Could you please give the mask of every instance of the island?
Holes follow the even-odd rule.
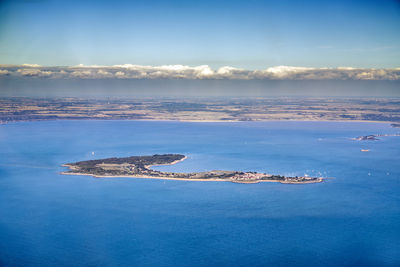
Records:
[[[352,139],[359,141],[373,141],[380,140],[377,137],[377,135],[368,135],[364,136],[360,136]]]
[[[160,155],[156,154],[151,156],[135,156],[119,158],[111,158],[83,161],[61,165],[70,169],[61,173],[68,175],[89,175],[95,177],[122,177],[145,178],[177,180],[198,181],[228,181],[236,183],[278,182],[288,184],[296,184],[315,183],[322,182],[324,178],[316,177],[290,177],[279,175],[253,172],[231,171],[216,170],[203,172],[182,173],[174,172],[164,172],[151,169],[152,166],[161,165],[172,165],[184,160],[188,157],[180,154],[166,154]]]
[[[400,134],[375,134],[373,135],[369,135],[361,136],[354,138],[353,139],[353,140],[360,141],[374,141],[381,140],[377,137],[389,137],[400,136]]]

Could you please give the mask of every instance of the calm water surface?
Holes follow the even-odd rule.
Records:
[[[62,265],[105,266],[219,266],[223,265],[242,266],[280,265],[313,266],[400,266],[400,137],[385,137],[373,142],[359,142],[349,139],[361,135],[400,132],[386,124],[371,123],[307,122],[182,123],[178,122],[113,121],[53,121],[13,123],[0,126],[0,265],[47,266]],[[237,184],[226,182],[200,182],[118,178],[98,179],[86,176],[60,176],[63,163],[114,156],[149,155],[157,153],[180,153],[188,156],[188,160],[173,166],[156,167],[160,170],[187,171],[201,171],[217,169],[266,172],[287,175],[305,175],[331,177],[325,183],[304,185],[285,185],[277,183]]]

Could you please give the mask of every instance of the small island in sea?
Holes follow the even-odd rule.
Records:
[[[236,183],[279,182],[289,184],[312,183],[322,182],[324,178],[316,177],[290,177],[265,173],[217,170],[202,172],[183,173],[171,172],[164,172],[151,169],[152,166],[159,165],[170,165],[175,164],[186,159],[186,156],[179,154],[166,154],[160,155],[156,154],[151,156],[135,156],[120,158],[111,158],[83,161],[63,165],[71,170],[61,173],[69,175],[89,175],[95,177],[123,177],[144,178],[163,179],[197,181],[228,181]]]
[[[368,135],[364,136],[360,136],[355,138],[353,138],[353,140],[362,141],[373,141],[380,140],[377,137],[377,135]]]
[[[377,137],[387,137],[400,136],[400,134],[376,134],[374,135],[369,135],[361,136],[354,138],[353,139],[353,140],[360,141],[374,141],[381,140]]]

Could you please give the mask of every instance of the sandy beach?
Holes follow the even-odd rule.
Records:
[[[222,182],[230,182],[244,184],[254,184],[262,182],[277,182],[285,184],[303,184],[318,183],[324,181],[322,180],[324,179],[320,178],[316,181],[309,181],[299,182],[287,181],[271,180],[267,180],[245,181],[241,181],[226,179],[197,179],[177,178],[165,177],[149,176],[143,175],[137,176],[133,175],[121,176],[104,176],[91,174],[81,173],[62,172],[59,174],[68,175],[76,175],[91,176],[97,178],[129,178],[148,179],[169,180],[192,181],[209,182],[207,181]]]

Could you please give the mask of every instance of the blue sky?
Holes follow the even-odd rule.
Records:
[[[394,68],[400,66],[400,1],[381,0],[376,1],[243,1],[101,1],[3,0],[0,4],[0,64],[20,64],[27,63],[51,66],[62,66],[82,64],[91,65],[137,64],[142,65],[151,65],[180,64],[194,66],[206,64],[214,68],[229,66],[248,69],[263,69],[268,67],[281,65],[311,67],[333,67],[344,66],[366,68]]]

